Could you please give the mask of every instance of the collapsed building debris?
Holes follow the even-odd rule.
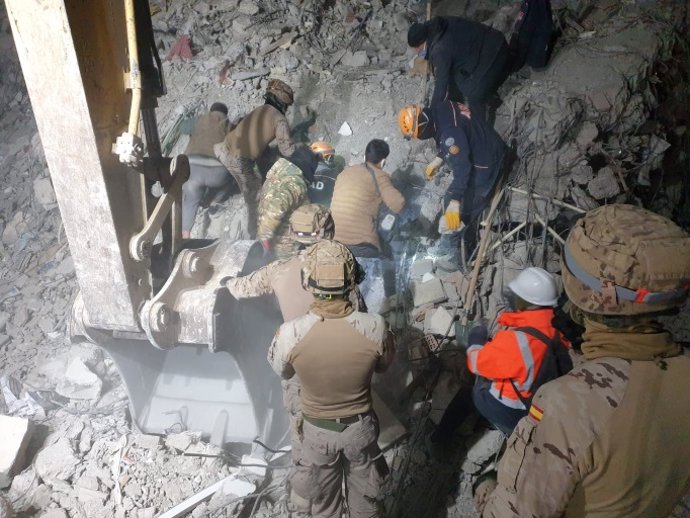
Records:
[[[199,440],[193,431],[172,429],[166,439],[131,432],[126,412],[126,395],[112,362],[91,346],[67,349],[63,332],[78,285],[43,154],[5,19],[0,24],[0,170],[4,180],[0,209],[0,359],[2,366],[0,413],[31,418],[48,429],[48,437],[28,448],[34,464],[15,476],[0,505],[19,513],[33,510],[45,517],[155,516],[161,513],[235,516],[248,501],[256,516],[281,516],[283,492],[280,476],[239,480],[241,457]],[[547,70],[512,77],[501,90],[503,102],[496,114],[496,127],[515,148],[518,159],[509,179],[511,186],[493,224],[486,225],[491,239],[476,295],[475,316],[491,319],[502,308],[502,288],[528,263],[558,272],[558,244],[576,214],[609,201],[643,203],[660,213],[689,219],[688,187],[683,183],[690,146],[686,97],[688,76],[672,57],[689,53],[670,10],[639,11],[632,4],[579,2],[553,2],[563,28],[553,60]],[[394,115],[401,104],[420,101],[422,78],[406,76],[410,56],[404,37],[411,17],[420,16],[423,7],[407,2],[336,2],[326,10],[318,2],[234,1],[160,2],[152,20],[161,55],[172,59],[163,65],[169,91],[158,111],[163,136],[218,99],[228,104],[232,121],[260,102],[267,77],[282,77],[295,86],[298,100],[291,116],[293,127],[307,126],[304,140],[329,140],[349,164],[361,161],[368,139],[385,138],[391,146],[390,169],[411,198],[412,213],[428,231],[439,214],[449,175],[425,184],[419,169],[433,157],[431,146],[407,144],[395,128]],[[400,380],[423,374],[419,388],[405,404],[391,405],[411,425],[408,440],[393,445],[385,452],[393,473],[387,485],[386,506],[394,516],[435,516],[448,506],[448,516],[473,516],[469,492],[473,477],[500,449],[498,433],[467,423],[452,457],[436,461],[423,440],[429,429],[428,416],[437,421],[460,384],[456,370],[463,360],[438,351],[456,335],[455,321],[469,294],[469,275],[440,273],[423,253],[430,240],[408,235],[410,253],[398,256],[399,276],[408,281],[387,314],[391,324],[404,334]],[[237,194],[211,203],[198,214],[193,236],[243,238],[246,213]],[[383,377],[381,393],[389,403],[403,387]],[[496,11],[487,22],[505,28],[511,7]],[[468,14],[480,17],[490,11],[468,1]],[[183,134],[171,147],[171,153],[182,152],[187,139]]]

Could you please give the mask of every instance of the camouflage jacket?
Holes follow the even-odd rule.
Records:
[[[499,464],[497,488],[482,502],[477,502],[483,517],[503,518],[584,517],[610,518],[668,516],[677,502],[690,491],[690,420],[686,417],[690,404],[690,358],[678,356],[660,361],[635,361],[606,357],[585,362],[565,376],[546,384],[537,391],[529,415],[521,420],[508,440],[506,451]]]
[[[257,238],[261,240],[276,238],[287,235],[289,231],[289,217],[294,210],[308,201],[307,193],[308,187],[300,169],[285,159],[279,158],[269,171],[260,193],[258,209],[258,227]]]

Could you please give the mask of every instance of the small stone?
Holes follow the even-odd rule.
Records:
[[[29,420],[24,418],[5,416],[0,416],[0,452],[0,488],[5,488],[11,485],[13,475],[19,471],[23,462],[25,451],[31,435],[31,426]]]
[[[52,184],[49,178],[38,178],[33,181],[34,194],[37,200],[45,210],[50,210],[56,207],[57,203]]]
[[[97,375],[90,371],[86,365],[79,359],[75,358],[71,360],[63,377],[56,388],[56,392],[64,397],[81,400],[96,400],[100,397],[102,386],[102,381]]]
[[[256,14],[259,10],[259,5],[255,1],[251,0],[242,0],[238,8],[238,11],[243,14],[251,16]]]
[[[345,121],[346,122],[343,122],[339,130],[338,129],[338,134],[344,136],[351,136],[353,133],[351,126]]]
[[[612,168],[608,167],[604,167],[597,173],[596,177],[589,182],[588,186],[588,190],[592,197],[598,200],[616,197],[621,191],[620,186]]]
[[[134,437],[134,444],[139,447],[146,449],[156,449],[160,444],[160,437],[156,435],[146,434],[140,434]]]
[[[74,454],[74,452],[67,438],[61,437],[53,444],[41,450],[37,456],[34,465],[38,474],[44,482],[49,483],[54,480],[68,481],[74,474],[76,467],[79,463],[79,459]]]

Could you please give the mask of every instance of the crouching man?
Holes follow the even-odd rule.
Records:
[[[299,509],[311,513],[314,518],[340,518],[344,499],[342,488],[344,478],[347,489],[347,502],[351,518],[372,518],[380,516],[377,501],[381,485],[388,471],[385,460],[377,444],[379,430],[376,416],[372,410],[371,386],[373,373],[386,370],[393,360],[395,350],[393,337],[382,316],[356,312],[348,298],[356,283],[356,261],[348,248],[334,241],[322,240],[307,250],[302,275],[303,286],[315,296],[307,315],[283,324],[279,329],[269,350],[268,359],[274,371],[286,379],[297,375],[301,381],[301,398],[303,418],[296,431],[301,442],[301,459],[297,460],[299,468],[291,479],[292,491],[310,502],[310,509]]]

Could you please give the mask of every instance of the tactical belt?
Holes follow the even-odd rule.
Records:
[[[331,431],[340,432],[344,431],[348,426],[356,423],[362,420],[369,415],[369,411],[365,413],[359,414],[353,416],[342,418],[325,419],[323,418],[315,418],[307,416],[303,416],[306,421],[317,427]]]
[[[644,289],[632,290],[615,284],[611,281],[616,293],[618,300],[629,301],[639,303],[662,303],[669,302],[684,297],[688,290],[687,286],[682,288],[666,292],[652,292]],[[604,281],[595,277],[587,272],[579,266],[569,250],[568,245],[564,249],[565,264],[572,274],[580,281],[594,291],[601,293]]]

